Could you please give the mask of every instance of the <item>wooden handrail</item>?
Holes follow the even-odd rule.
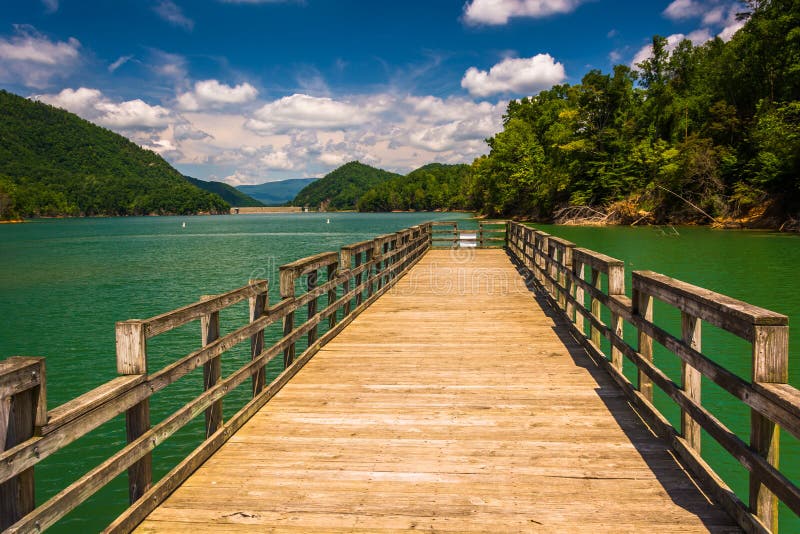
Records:
[[[800,515],[800,489],[779,470],[779,427],[800,438],[800,391],[788,384],[788,317],[657,273],[636,270],[632,274],[632,297],[625,295],[623,262],[596,252],[574,247],[571,243],[511,221],[508,228],[509,250],[566,318],[573,332],[590,354],[602,364],[658,433],[670,441],[677,454],[694,473],[714,498],[749,532],[777,531],[777,505],[779,500]],[[748,382],[702,353],[700,327],[704,321],[730,332],[752,344],[752,377]],[[699,381],[702,375],[721,387],[751,409],[751,440],[747,444],[733,433],[702,404]],[[701,428],[750,472],[749,503],[743,503],[701,457]],[[652,303],[654,298],[678,309],[681,314],[682,330],[679,338],[657,325]],[[681,360],[681,383],[677,384],[653,363],[653,341],[658,343]],[[655,384],[681,408],[681,425],[676,429],[652,403],[652,388]],[[639,374],[638,384],[632,384],[623,373],[623,356],[633,363]],[[632,347],[622,336],[623,321],[637,329],[638,347]],[[599,313],[603,305],[611,314],[611,325],[604,324]],[[601,335],[610,341],[610,354],[603,353],[600,344]],[[601,274],[607,278],[607,291],[602,291]],[[585,333],[584,320],[590,324],[590,334]],[[585,295],[590,296],[590,305],[586,307]],[[592,271],[587,280],[586,266]]]
[[[108,527],[113,532],[129,531],[218,448],[289,380],[321,347],[393,285],[430,247],[432,226],[426,223],[398,232],[292,262],[280,268],[282,300],[270,306],[267,297],[268,281],[255,281],[225,294],[203,297],[200,301],[148,319],[123,321],[117,324],[118,371],[122,375],[48,412],[45,406],[44,358],[11,358],[0,362],[0,401],[14,396],[16,405],[25,408],[19,418],[11,414],[13,421],[20,421],[16,441],[6,440],[7,450],[0,451],[0,505],[3,511],[3,528],[13,533],[45,530],[121,473],[128,469],[131,507]],[[126,414],[128,444],[50,499],[34,508],[33,466],[122,413]],[[199,436],[201,443],[188,457],[154,485],[149,461],[154,448],[200,414],[206,413],[206,436]],[[202,347],[154,371],[148,370],[147,340],[198,319],[201,323]],[[151,396],[203,365],[204,369],[204,391],[158,423],[151,426],[149,404]],[[228,393],[252,377],[252,399],[228,421],[222,421],[221,401]],[[220,336],[218,312],[246,299],[250,300],[248,322]],[[291,348],[304,336],[308,336],[308,346],[298,358],[287,361],[283,372],[267,385],[264,379],[265,364]],[[220,360],[231,348],[249,340],[252,358],[229,376],[220,375]],[[268,347],[264,347],[264,329],[281,320],[284,324],[283,337]],[[307,318],[300,324],[286,323],[303,305],[308,308]],[[309,285],[296,296],[294,282],[301,276],[309,276]],[[364,256],[353,265],[340,263],[340,257]],[[318,328],[327,323],[327,331],[319,337]],[[317,284],[317,275],[325,274],[325,282]],[[6,422],[4,428],[15,428],[13,424]],[[323,307],[318,300],[328,297]]]

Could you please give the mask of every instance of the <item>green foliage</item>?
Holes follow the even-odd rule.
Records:
[[[141,148],[124,137],[99,127],[68,112],[0,90],[0,183],[0,189],[7,198],[5,212],[0,217],[8,218],[12,210],[16,216],[29,217],[36,216],[182,214],[202,212],[228,212],[229,206],[219,196],[203,191],[187,182],[181,174],[155,153]]]
[[[237,186],[237,189],[268,206],[281,206],[291,202],[302,189],[308,185],[318,180],[317,178],[298,178],[253,185],[245,185]]]
[[[354,161],[341,166],[321,179],[310,184],[300,191],[292,203],[297,206],[323,207],[329,210],[344,210],[355,209],[358,200],[364,193],[380,184],[400,175],[379,169]]]
[[[249,196],[238,189],[228,184],[222,182],[201,180],[185,176],[186,180],[197,187],[206,191],[217,195],[230,205],[236,207],[261,207],[265,205],[256,199]]]
[[[718,38],[698,47],[685,40],[670,52],[665,38],[653,37],[653,55],[633,71],[620,64],[611,75],[591,70],[577,86],[558,85],[536,96],[509,102],[503,131],[488,140],[491,153],[472,163],[472,188],[468,195],[473,208],[493,216],[516,215],[547,219],[560,207],[584,205],[604,208],[624,199],[637,199],[640,208],[652,210],[657,219],[707,219],[689,203],[716,217],[737,216],[767,198],[791,217],[800,206],[800,0],[749,1],[749,22],[726,43]]]
[[[434,163],[419,168],[405,176],[397,176],[371,189],[361,196],[357,203],[358,211],[376,212],[400,210],[430,211],[438,209],[451,210],[462,210],[468,208],[468,182],[470,174],[469,164],[449,165]]]

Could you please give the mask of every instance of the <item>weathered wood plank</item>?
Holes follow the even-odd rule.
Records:
[[[377,299],[386,286],[373,295],[374,303],[316,354],[288,384],[139,526],[144,533],[188,527],[193,530],[276,529],[367,531],[420,528],[462,531],[545,529],[551,531],[597,530],[612,523],[632,532],[656,528],[686,531],[737,531],[730,518],[708,502],[667,449],[639,420],[607,376],[595,367],[564,328],[549,320],[503,252],[479,250],[468,264],[450,265],[449,251],[432,251],[387,294]],[[480,274],[465,287],[457,281],[472,278],[464,269]]]

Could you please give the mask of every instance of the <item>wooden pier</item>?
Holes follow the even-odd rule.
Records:
[[[800,393],[787,384],[788,344],[786,317],[650,272],[634,272],[632,298],[625,296],[623,263],[513,222],[498,229],[487,224],[466,233],[455,226],[422,225],[281,266],[279,302],[269,305],[266,280],[149,319],[120,322],[116,330],[119,378],[58,408],[46,409],[43,359],[13,358],[0,363],[0,387],[10,409],[5,411],[6,451],[0,455],[0,492],[3,526],[11,532],[33,532],[50,526],[118,474],[129,471],[131,506],[107,528],[111,532],[265,531],[310,532],[446,531],[639,532],[762,532],[777,531],[777,502],[799,513],[800,491],[779,469],[779,425],[794,437],[800,434]],[[120,413],[126,413],[129,444],[47,502],[33,506],[35,464]],[[720,367],[701,352],[700,320],[711,323],[749,341],[753,347],[753,378],[749,382]],[[752,430],[748,444],[731,432],[701,404],[700,375],[724,387],[751,409]],[[147,340],[194,320],[200,321],[203,347],[162,369],[147,369]],[[205,414],[205,432],[194,451],[162,478],[153,481],[151,456],[155,447],[199,414]],[[751,472],[750,493],[746,505],[701,458],[701,428]],[[151,421],[149,397],[203,366],[203,393],[160,422]],[[653,297],[682,311],[684,334],[676,339],[653,322]],[[681,383],[674,383],[652,361],[653,339],[684,361]],[[245,324],[221,336],[218,311],[249,298],[251,314]],[[653,386],[663,389],[682,409],[681,425],[675,429],[652,404]],[[241,342],[250,343],[251,361],[224,377],[219,364],[226,351]],[[222,399],[241,385],[251,388],[251,399],[226,421],[222,417]],[[639,346],[630,347],[621,336],[623,321],[636,326]],[[282,356],[284,372],[267,382],[265,364]],[[635,365],[640,374],[635,384],[626,380],[622,365]],[[280,340],[267,346],[264,333],[275,330]],[[609,308],[611,320],[603,323],[601,307]],[[611,343],[606,355],[601,348],[603,336]]]

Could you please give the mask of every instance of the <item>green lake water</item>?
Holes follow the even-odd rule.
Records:
[[[127,319],[148,317],[196,301],[201,295],[220,293],[241,286],[253,277],[277,281],[277,267],[292,260],[430,220],[468,218],[467,214],[364,214],[336,213],[324,214],[40,220],[20,225],[0,225],[2,269],[0,273],[0,359],[14,355],[47,356],[48,405],[52,408],[115,377],[114,322]],[[800,237],[762,232],[727,232],[698,228],[677,228],[677,232],[648,228],[539,227],[588,248],[625,260],[627,269],[651,269],[789,315],[791,326],[800,323],[800,297],[795,279],[800,259]],[[36,469],[37,499],[40,504],[120,448],[125,442],[123,417],[119,417],[39,464]],[[124,473],[59,524],[53,531],[93,531],[101,529],[126,507],[127,485]],[[148,343],[149,366],[154,370],[198,347],[200,327],[193,323]],[[203,424],[201,416],[154,451],[155,476],[162,475],[199,443]],[[703,346],[708,354],[748,378],[750,357],[742,343],[704,326]],[[156,395],[151,409],[156,422],[198,393],[202,376],[195,372]],[[703,382],[704,402],[741,436],[747,437],[748,415],[726,394]],[[704,454],[719,471],[730,474],[736,491],[746,498],[746,475],[704,436]],[[795,439],[784,436],[782,461],[794,481],[800,480],[800,453]],[[222,334],[242,325],[248,313],[245,302],[221,313]],[[222,364],[224,376],[249,359],[249,347],[241,346]],[[225,418],[247,399],[248,387],[239,387],[225,403]],[[800,524],[790,512],[782,511],[782,532],[800,531]],[[655,359],[674,377],[678,364],[658,352]],[[675,332],[676,315],[657,307],[656,314]],[[790,364],[791,382],[800,386],[800,362]],[[667,399],[656,400],[674,422],[676,415]],[[800,347],[800,337],[793,329],[790,347]],[[280,335],[275,327],[266,333],[268,343]],[[278,300],[277,283],[270,290],[270,302]]]

